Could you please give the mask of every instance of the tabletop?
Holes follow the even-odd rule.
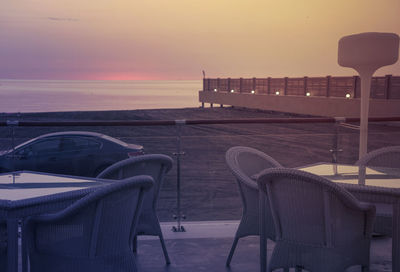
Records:
[[[298,169],[308,172],[324,177],[335,182],[358,185],[359,183],[359,166],[327,163],[319,163],[301,168]],[[380,167],[378,168],[370,168],[366,167],[366,174],[365,185],[369,186],[380,187],[391,189],[400,189],[400,173],[399,169],[387,168]]]
[[[0,175],[0,200],[6,201],[11,204],[10,202],[17,202],[23,200],[48,196],[61,193],[84,189],[96,186],[100,186],[105,183],[95,179],[89,178],[67,176],[43,173],[22,171],[20,172],[11,173]]]

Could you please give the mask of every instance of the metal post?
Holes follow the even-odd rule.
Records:
[[[287,95],[288,83],[288,77],[285,77],[284,80],[284,95]]]
[[[186,120],[176,120],[175,123],[176,123],[177,133],[177,152],[172,154],[176,155],[177,161],[177,208],[176,215],[173,215],[173,219],[177,220],[177,226],[173,226],[172,229],[173,232],[186,232],[185,228],[181,225],[181,221],[182,219],[186,219],[186,216],[182,214],[181,209],[181,186],[180,161],[180,156],[185,154],[181,150],[181,132],[182,126],[186,124]]]
[[[338,149],[338,139],[339,141],[338,133],[338,129],[341,123],[346,119],[342,118],[337,118],[339,117],[335,118],[336,121],[334,125],[334,132],[332,144],[332,149],[330,149],[330,151],[332,155],[333,171],[334,175],[337,175],[338,173],[337,169],[338,157],[338,152],[342,152],[343,151],[342,149]]]
[[[13,183],[15,183],[15,147],[15,131],[14,127],[19,125],[19,122],[14,120],[7,120],[6,122],[7,124],[11,129],[12,153],[12,161]]]
[[[326,97],[330,97],[330,90],[331,80],[331,76],[328,75],[326,78]]]
[[[353,98],[358,98],[359,96],[358,92],[357,94],[358,84],[358,78],[359,78],[358,76],[354,76],[353,79]]]
[[[391,81],[392,75],[386,75],[385,78],[385,86],[384,93],[385,99],[390,99],[391,97]]]
[[[303,88],[304,92],[304,95],[307,96],[308,88],[308,77],[306,76],[304,76],[303,80],[303,84],[304,90]]]

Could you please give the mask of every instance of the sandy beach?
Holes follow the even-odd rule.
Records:
[[[286,167],[295,167],[324,161],[329,162],[333,159],[330,152],[334,139],[335,126],[331,124],[241,124],[207,125],[185,126],[182,130],[182,149],[185,153],[181,160],[182,200],[182,208],[189,221],[206,220],[236,220],[240,218],[241,210],[241,203],[235,182],[225,163],[225,152],[229,147],[239,145],[248,146],[262,150],[273,157]],[[70,112],[7,114],[0,114],[0,120],[62,121],[113,120],[154,120],[207,119],[301,117],[291,114],[226,107],[224,108],[196,108],[114,111]],[[15,127],[15,144],[46,133],[63,130],[84,130],[101,132],[130,143],[137,143],[144,146],[146,153],[161,153],[174,157],[173,153],[176,152],[176,128],[163,126],[148,126],[142,127]],[[391,145],[400,145],[400,126],[395,123],[370,123],[369,138],[369,150]],[[159,216],[161,221],[171,221],[176,207],[176,164],[166,178],[160,195],[159,206]],[[340,163],[352,164],[357,160],[358,148],[358,131],[339,127],[338,147],[343,150],[337,157]],[[11,147],[11,129],[7,127],[0,127],[0,151]]]

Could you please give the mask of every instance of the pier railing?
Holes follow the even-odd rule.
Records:
[[[203,78],[203,91],[226,92],[248,93],[261,94],[286,95],[307,96],[360,98],[360,80],[359,76],[343,77],[325,76],[327,77],[303,77],[289,78],[290,77],[279,78]],[[371,84],[371,98],[378,99],[400,99],[400,76],[385,75],[385,76],[373,77]]]

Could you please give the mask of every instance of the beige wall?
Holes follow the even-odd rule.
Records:
[[[341,117],[359,117],[360,111],[360,99],[351,99],[328,97],[317,97],[264,95],[250,94],[228,93],[205,91],[199,91],[199,102],[208,103],[228,105],[257,109],[268,110],[301,114],[306,114],[318,116]],[[393,100],[375,99],[370,99],[370,117],[385,117],[400,116],[400,100],[392,99]]]

